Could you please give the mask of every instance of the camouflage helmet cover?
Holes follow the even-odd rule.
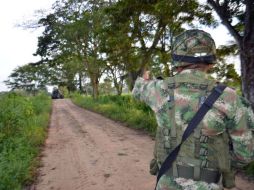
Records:
[[[176,37],[174,42],[173,45],[173,65],[177,67],[182,66],[186,66],[191,64],[206,63],[211,64],[215,64],[216,62],[215,53],[216,55],[216,48],[214,40],[212,38],[209,33],[202,31],[204,30],[200,30],[194,29],[196,30],[188,30],[182,33]]]

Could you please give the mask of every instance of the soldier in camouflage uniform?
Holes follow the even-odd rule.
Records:
[[[254,159],[254,143],[252,131],[254,130],[254,116],[247,101],[243,98],[238,96],[235,90],[227,87],[221,96],[215,103],[195,130],[183,144],[179,153],[170,170],[164,175],[160,179],[157,186],[157,190],[178,190],[182,189],[195,190],[216,190],[235,187],[234,172],[237,168],[241,168]],[[210,79],[206,73],[216,62],[215,57],[216,50],[214,41],[209,34],[201,30],[189,30],[176,37],[173,47],[173,59],[175,68],[178,73],[174,77],[169,77],[163,80],[150,80],[149,71],[144,72],[143,77],[139,77],[136,81],[133,91],[133,96],[149,105],[155,113],[158,125],[156,135],[156,139],[154,153],[154,158],[151,162],[150,168],[150,172],[155,175],[170,151],[180,143],[183,133],[190,121],[211,91],[216,84],[216,81]]]

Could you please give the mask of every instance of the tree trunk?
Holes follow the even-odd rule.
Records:
[[[122,93],[122,89],[123,85],[122,86],[123,81],[121,79],[119,83],[116,78],[114,79],[113,80],[115,89],[117,90],[117,95],[119,95],[119,97]]]
[[[244,97],[248,99],[250,101],[253,112],[254,110],[254,25],[253,21],[254,17],[254,5],[253,0],[246,0],[245,3],[246,3],[245,18],[245,29],[243,38],[240,49],[241,64],[242,83],[242,90]]]
[[[254,43],[250,43],[243,45],[243,50],[241,50],[240,58],[241,60],[241,67],[242,85],[242,92],[244,97],[250,101],[253,112],[254,110]],[[249,51],[246,51],[247,50]]]
[[[128,77],[128,86],[130,91],[132,91],[133,87],[134,89],[135,80],[136,80],[138,76],[137,72],[133,71],[131,72],[129,72]]]
[[[123,86],[119,85],[118,86],[116,89],[117,91],[117,95],[121,96],[122,92],[122,87]]]
[[[98,77],[94,76],[91,77],[91,82],[93,90],[93,95],[92,93],[93,98],[96,98],[94,99],[98,98],[99,94],[99,82]]]
[[[80,93],[84,92],[83,91],[82,84],[82,74],[80,73],[79,72],[78,77],[79,82],[78,82]]]

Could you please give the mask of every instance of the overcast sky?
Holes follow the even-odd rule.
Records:
[[[33,31],[29,30],[24,30],[21,28],[15,27],[16,24],[24,21],[22,20],[32,19],[35,11],[42,9],[50,9],[55,0],[10,0],[6,1],[2,1],[0,8],[0,91],[4,91],[8,89],[2,81],[7,80],[8,76],[11,74],[12,70],[19,66],[29,63],[38,61],[41,58],[33,56],[37,48],[37,39],[41,34],[42,30]],[[206,29],[205,30],[210,33],[215,40],[217,46],[224,44],[228,41],[233,39],[228,35],[227,30],[222,26],[214,30]]]
[[[34,52],[35,53],[37,45],[37,37],[41,35],[41,30],[34,31],[28,30],[24,30],[21,28],[15,27],[16,24],[24,21],[22,20],[32,19],[35,11],[42,9],[50,9],[55,0],[10,0],[6,1],[2,1],[0,7],[0,91],[7,90],[7,88],[2,81],[6,80],[10,74],[11,74],[12,70],[19,66],[32,62],[38,61],[39,57],[32,56]]]

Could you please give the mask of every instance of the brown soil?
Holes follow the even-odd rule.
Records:
[[[147,135],[139,131],[127,128],[120,124],[95,113],[83,109],[73,104],[69,99],[53,100],[53,108],[49,130],[48,138],[46,142],[45,148],[42,154],[42,165],[39,169],[37,183],[30,189],[39,190],[154,190],[155,177],[149,174],[149,163],[152,157],[154,141]],[[254,189],[254,184],[249,182],[241,177],[237,178],[238,187],[243,190]]]

